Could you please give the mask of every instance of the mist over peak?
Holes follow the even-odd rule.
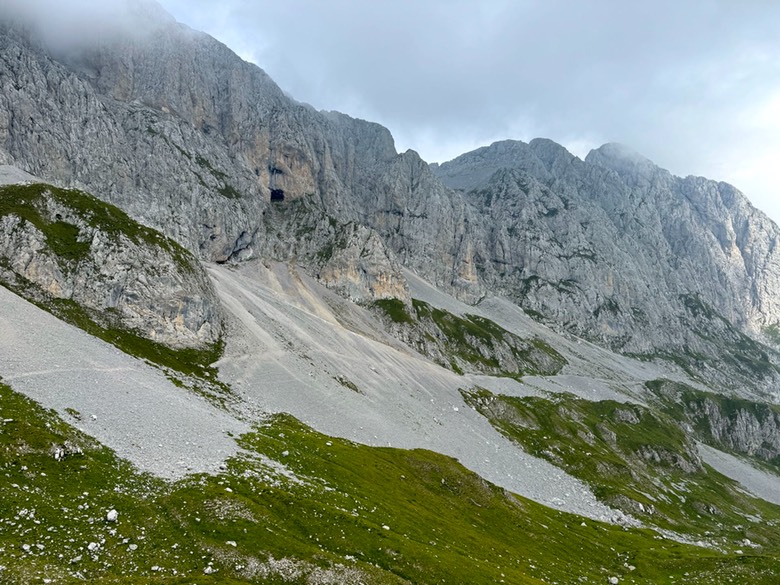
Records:
[[[65,53],[114,39],[130,37],[144,37],[163,25],[176,23],[175,19],[154,0],[73,0],[65,3],[54,0],[8,0],[0,6],[0,21],[26,28],[55,53]]]

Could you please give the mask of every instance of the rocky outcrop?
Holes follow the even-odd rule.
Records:
[[[390,298],[406,300],[410,299],[407,287],[401,272],[401,266],[395,259],[394,255],[386,248],[376,232],[365,227],[352,223],[342,229],[338,240],[331,246],[320,251],[322,264],[316,274],[327,287],[356,302]]]
[[[700,400],[690,401],[687,405],[686,414],[694,423],[699,425],[709,442],[729,451],[780,464],[780,412],[770,405],[750,403],[739,401],[717,400],[713,398],[705,398]]]
[[[665,380],[656,380],[646,383],[647,387],[656,397],[660,398],[665,409],[677,419],[686,423],[689,433],[694,433],[698,440],[723,450],[749,456],[779,465],[780,461],[780,408],[775,404],[753,401],[748,399],[703,392],[681,383]]]
[[[539,338],[524,339],[486,318],[475,315],[456,315],[417,299],[407,304],[395,298],[382,300],[373,303],[373,308],[386,327],[394,336],[441,366],[459,373],[475,373],[519,378],[525,375],[555,375],[566,363],[565,358]]]
[[[189,347],[201,348],[216,343],[222,332],[219,302],[204,271],[187,251],[159,234],[134,222],[119,210],[80,192],[64,190],[40,184],[0,186],[0,280],[36,300],[59,299],[74,303],[98,317],[102,327],[127,329],[151,340],[176,348]]]

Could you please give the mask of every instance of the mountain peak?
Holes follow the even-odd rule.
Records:
[[[536,138],[527,143],[516,140],[501,140],[462,155],[452,160],[441,164],[434,170],[444,183],[452,188],[469,190],[485,184],[496,171],[502,169],[514,169],[523,170],[542,177],[550,172],[558,164],[567,164],[575,157],[561,145],[549,139],[543,138]]]
[[[625,145],[618,143],[606,143],[600,147],[589,152],[585,159],[587,163],[593,164],[613,170],[619,174],[623,175],[630,174],[649,174],[658,169],[658,168],[652,161]]]

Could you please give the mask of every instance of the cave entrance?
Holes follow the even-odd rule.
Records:
[[[284,191],[281,189],[271,189],[270,198],[271,202],[279,202],[284,201],[285,195],[284,196]]]

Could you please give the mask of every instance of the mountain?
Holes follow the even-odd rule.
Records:
[[[49,580],[341,583],[474,582],[776,582],[780,517],[780,353],[778,227],[730,185],[698,177],[677,178],[624,146],[608,143],[581,160],[550,140],[502,141],[430,167],[414,152],[397,153],[388,129],[335,112],[320,112],[285,95],[267,75],[212,38],[179,24],[152,2],[129,0],[92,30],[89,19],[44,27],[0,7],[0,377],[0,459],[8,479],[0,488],[0,524],[7,527],[0,549],[0,577],[14,583]]]
[[[526,309],[567,330],[626,353],[638,355],[675,355],[702,376],[736,390],[760,379],[766,393],[777,387],[774,350],[768,352],[755,342],[772,343],[778,315],[778,227],[730,185],[697,177],[677,178],[625,147],[609,144],[593,151],[582,161],[551,141],[537,139],[528,144],[508,140],[468,153],[438,167],[436,172],[450,187],[467,190],[471,200],[490,221],[479,260],[481,277],[491,290],[510,297]],[[715,369],[728,374],[719,378]]]

